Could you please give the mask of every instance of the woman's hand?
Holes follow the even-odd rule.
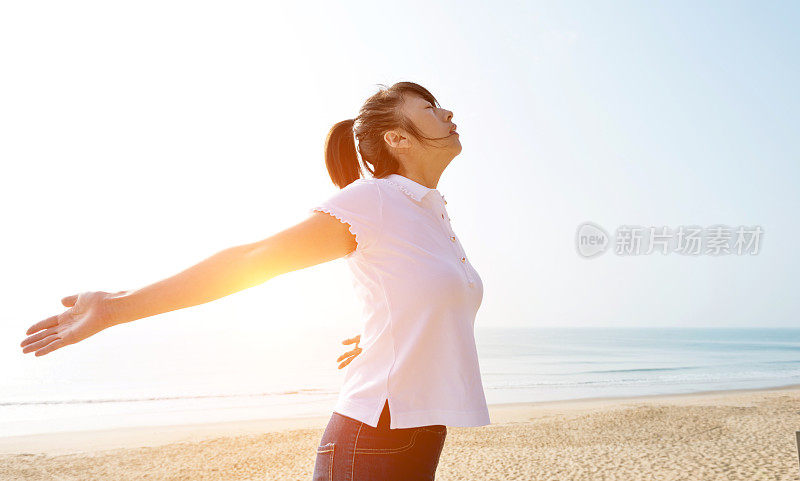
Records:
[[[31,336],[22,341],[23,353],[35,351],[35,356],[41,356],[60,348],[83,340],[113,325],[105,310],[104,298],[110,293],[100,291],[96,292],[86,292],[66,297],[61,300],[62,305],[70,308],[60,314],[52,316],[31,326],[25,333]]]
[[[341,369],[347,365],[358,355],[363,351],[358,345],[360,341],[360,335],[355,336],[355,337],[342,341],[342,344],[351,344],[355,343],[356,345],[354,349],[345,353],[338,358],[336,362],[342,361],[343,359],[347,359],[343,363],[338,366],[338,369]]]

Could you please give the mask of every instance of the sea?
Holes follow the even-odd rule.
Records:
[[[93,338],[41,357],[5,350],[0,381],[0,436],[102,429],[132,426],[152,426],[285,417],[330,416],[345,371],[338,369],[337,357],[351,348],[340,342],[356,333],[330,327],[279,333],[222,330],[200,334],[175,330],[133,342],[127,330],[102,339]],[[800,329],[782,328],[634,328],[622,327],[508,328],[476,326],[475,333],[484,390],[488,404],[531,402],[761,388],[800,384]]]

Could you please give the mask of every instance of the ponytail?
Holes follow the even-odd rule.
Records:
[[[331,128],[326,139],[325,148],[325,160],[328,172],[334,184],[342,188],[361,177],[361,172],[355,145],[353,130],[355,119],[349,119],[337,123]]]

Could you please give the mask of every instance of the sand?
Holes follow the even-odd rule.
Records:
[[[490,405],[492,425],[475,428],[448,427],[448,433],[436,477],[437,481],[472,480],[799,480],[800,470],[795,432],[800,430],[800,384],[780,388],[554,402]],[[315,450],[327,422],[328,416],[316,418],[250,421],[201,425],[127,429],[0,438],[0,480],[14,480],[294,480],[311,481]]]

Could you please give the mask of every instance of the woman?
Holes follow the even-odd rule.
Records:
[[[259,242],[226,249],[175,276],[140,289],[115,293],[89,292],[63,298],[62,303],[71,309],[33,325],[21,346],[39,356],[84,339],[108,327],[165,312],[205,303],[262,283],[278,275],[344,257],[354,277],[354,286],[364,306],[363,348],[351,358],[335,408],[317,448],[314,481],[433,480],[448,426],[482,426],[490,423],[480,376],[473,326],[482,299],[483,285],[450,225],[443,196],[436,188],[440,175],[462,148],[449,110],[443,109],[428,90],[412,82],[400,82],[377,92],[363,104],[357,118],[336,123],[327,136],[325,151],[328,173],[340,191],[314,207],[305,221]],[[362,166],[372,177],[362,177]]]

